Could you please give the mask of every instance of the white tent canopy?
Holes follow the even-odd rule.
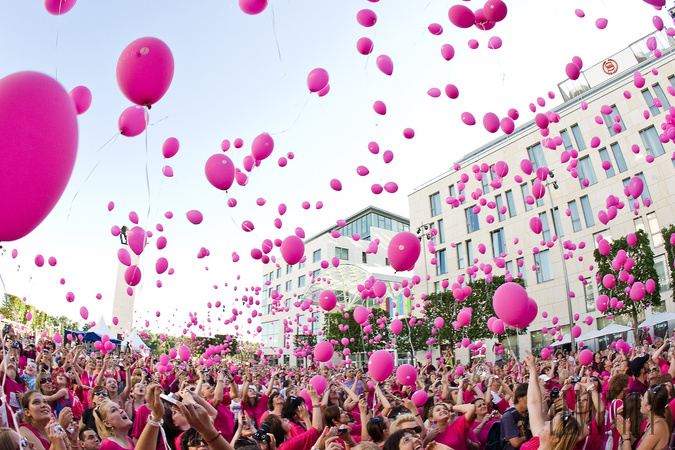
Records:
[[[618,324],[611,324],[600,330],[592,331],[583,336],[580,337],[579,340],[586,339],[586,340],[598,338],[609,335],[617,334],[627,332],[633,329],[630,327]]]
[[[570,334],[568,333],[563,336],[562,340],[555,342],[549,345],[553,347],[560,346],[567,344],[570,344],[571,342]]]
[[[659,313],[653,314],[643,322],[638,325],[639,328],[650,327],[656,325],[660,323],[665,322],[672,320],[675,320],[675,313],[666,312]]]
[[[122,342],[122,347],[123,349],[127,348],[127,345],[131,345],[132,349],[138,351],[143,350],[147,350],[148,347],[142,340],[138,335],[136,330],[132,330],[131,334]]]
[[[117,335],[110,330],[104,319],[103,314],[97,322],[96,320],[96,325],[87,331],[89,333],[94,333],[100,336],[107,335],[111,338],[113,338]]]

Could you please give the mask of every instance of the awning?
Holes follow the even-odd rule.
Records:
[[[638,325],[638,328],[649,327],[656,325],[660,323],[665,322],[672,320],[675,320],[675,313],[665,312],[653,314],[643,322]]]

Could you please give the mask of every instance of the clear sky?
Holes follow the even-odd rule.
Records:
[[[3,245],[0,270],[6,289],[47,312],[79,318],[79,308],[86,305],[95,321],[102,313],[110,321],[119,242],[110,232],[112,225],[129,225],[128,212],[137,211],[141,225],[155,233],[140,262],[144,279],[137,292],[136,317],[158,331],[171,322],[180,331],[193,310],[207,327],[220,323],[215,312],[206,324],[207,302],[224,302],[228,318],[233,307],[244,310],[241,326],[251,313],[235,300],[262,281],[261,265],[248,255],[264,238],[284,238],[302,226],[308,237],[370,204],[408,217],[408,195],[417,186],[450,168],[461,156],[495,138],[481,126],[483,114],[493,112],[502,118],[512,106],[520,111],[519,125],[533,117],[527,105],[552,90],[556,95],[547,108],[562,102],[556,85],[566,78],[564,67],[577,54],[589,67],[654,30],[651,18],[658,13],[671,26],[668,15],[639,0],[536,1],[509,0],[507,18],[489,31],[456,28],[448,20],[448,7],[459,2],[475,10],[484,4],[478,1],[400,0],[365,1],[273,0],[261,15],[245,15],[234,0],[183,2],[171,0],[120,0],[109,2],[80,0],[71,11],[60,17],[49,15],[40,1],[6,2],[0,17],[0,78],[22,70],[35,70],[57,78],[67,91],[81,84],[90,88],[93,98],[91,109],[79,117],[79,155],[69,185],[51,215],[29,236]],[[169,92],[151,109],[148,133],[132,138],[116,136],[118,115],[131,104],[116,86],[115,69],[120,52],[133,40],[146,36],[160,38],[171,48],[175,61],[175,74]],[[240,168],[254,137],[264,131],[275,138],[274,154],[251,172],[247,187],[233,186],[227,194],[212,187],[203,175],[207,157],[219,152],[222,139],[243,138],[244,147],[226,152]],[[307,91],[306,74],[320,66],[329,72],[331,91],[322,99]],[[433,98],[426,94],[431,87],[443,88],[451,82],[460,89],[459,99]],[[379,20],[373,28],[364,28],[356,22],[356,13],[365,7],[374,10]],[[169,136],[181,141],[177,156],[165,162],[160,147]],[[366,148],[371,140],[395,153],[390,165]],[[377,70],[375,58],[384,53],[395,62],[392,77]],[[370,185],[393,181],[400,187],[396,194],[371,194]],[[356,52],[356,41],[365,35],[374,41],[374,53],[367,57]],[[176,273],[158,276],[153,268],[156,258],[165,256]],[[169,244],[161,252],[154,246],[157,222],[162,224]],[[37,254],[57,257],[57,266],[39,268],[32,262]],[[184,214],[195,208],[205,214],[202,225],[190,225]],[[279,202],[289,206],[280,231],[273,226]],[[457,55],[448,62],[441,58],[440,47],[448,42],[454,46]],[[469,110],[479,123],[473,127],[462,125],[460,114]],[[383,100],[389,109],[385,117],[373,113],[372,102]],[[504,45],[498,50],[487,49],[487,39],[499,35]],[[435,21],[444,27],[441,36],[431,35],[426,27]],[[296,156],[285,168],[278,167],[277,159],[291,152]],[[343,190],[335,193],[328,185],[332,177],[342,180]],[[254,222],[255,230],[247,234],[240,228],[244,219]],[[358,165],[369,167],[370,175],[361,178],[355,173]],[[594,20],[603,17],[609,20],[606,30],[597,29]],[[173,167],[174,178],[161,176],[165,163]],[[415,139],[403,139],[403,128],[414,128]],[[196,258],[202,246],[211,252],[205,259]],[[469,38],[479,40],[479,49],[468,49]],[[238,201],[236,208],[226,206],[228,195]],[[64,299],[69,290],[76,295],[72,305]],[[576,7],[585,10],[585,18],[575,16]],[[300,207],[304,200],[314,205],[308,211]],[[221,326],[207,332],[235,331]],[[166,210],[175,213],[172,220],[163,218]],[[239,263],[232,263],[233,251],[241,256]],[[313,208],[318,200],[325,204],[321,211]],[[20,252],[15,260],[8,253],[15,248]],[[267,200],[264,206],[255,205],[258,197]],[[108,201],[115,201],[114,211],[108,212]]]

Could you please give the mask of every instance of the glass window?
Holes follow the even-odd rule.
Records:
[[[441,204],[440,193],[436,193],[432,195],[431,194],[430,199],[431,215],[432,217],[437,215],[441,213]]]
[[[642,179],[643,183],[643,191],[641,195],[641,199],[643,204],[647,198],[651,198],[651,197],[647,183],[643,173],[640,173],[636,175]],[[632,212],[635,210],[634,204],[635,200],[630,195],[628,198],[628,203]],[[630,178],[623,179],[623,185],[624,187],[628,186],[630,182]]]
[[[286,280],[285,288],[286,292],[291,291],[292,289],[292,280],[288,280],[287,282]]]
[[[290,274],[292,271],[292,267],[291,265],[287,265],[286,268],[286,274]]]
[[[503,205],[504,207],[503,202],[501,194],[495,197],[498,217],[498,219],[500,222],[505,220],[506,216],[501,212]]]
[[[558,207],[553,208],[554,229],[556,236],[560,237],[564,236],[564,232]]]
[[[312,272],[312,277],[313,279],[317,279],[319,277],[321,270],[322,269],[317,269]]]
[[[306,261],[302,261],[298,263],[298,268],[301,269],[305,267],[306,263]]]
[[[493,257],[497,258],[501,256],[501,254],[506,253],[506,244],[504,232],[504,228],[502,228],[491,232],[492,245],[493,251]]]
[[[363,264],[367,264],[367,254],[366,252],[362,252],[362,262]]]
[[[303,275],[298,278],[298,287],[303,287],[305,286],[305,282],[306,278],[305,275]]]
[[[520,274],[522,279],[525,283],[527,286],[527,283],[526,270],[523,269],[524,265],[524,258],[517,258],[518,274]]]
[[[510,217],[513,217],[517,215],[513,193],[511,190],[509,190],[505,192],[505,194],[507,202],[507,207],[509,214]]]
[[[647,153],[655,157],[665,154],[665,150],[661,141],[658,133],[654,126],[652,126],[640,132],[640,136],[644,146]]]
[[[649,90],[650,89],[644,89],[642,92],[643,97],[649,108],[651,115],[654,116],[658,115],[660,113],[660,109],[654,104],[654,98]]]
[[[515,266],[514,261],[507,261],[506,264],[506,272],[510,274],[513,277],[517,276],[516,275]]]
[[[623,172],[627,170],[627,167],[621,148],[618,143],[614,143],[610,145],[610,146],[615,159],[617,164],[617,168],[619,172]]]
[[[592,284],[591,278],[585,278],[584,291],[586,310],[588,312],[592,312],[596,310],[595,298],[594,291],[593,282]]]
[[[553,279],[553,273],[549,250],[544,250],[534,255],[536,268],[537,280],[538,283],[542,283]]]
[[[277,279],[281,277],[282,273],[280,266],[278,269],[277,267],[276,273],[276,277]]]
[[[444,224],[443,219],[439,219],[438,224],[438,235],[439,243],[445,243],[444,228]]]
[[[661,102],[665,112],[666,111],[670,108],[670,104],[669,101],[660,85],[661,84],[656,83],[658,84],[653,85],[653,88],[657,98],[661,101]]]
[[[335,249],[335,255],[338,259],[343,260],[348,260],[349,258],[349,250],[345,248],[337,247]]]
[[[547,166],[542,147],[540,143],[539,143],[527,149],[529,158],[533,165],[535,170],[541,167],[545,167]]]
[[[488,178],[487,174],[483,173],[481,179],[483,194],[488,194],[490,189],[489,183],[490,181]]]
[[[661,292],[666,291],[670,288],[670,276],[668,272],[666,256],[664,255],[660,255],[654,258],[654,265],[659,278],[659,288]]]
[[[539,214],[539,219],[541,220],[542,224],[542,238],[546,241],[550,241],[551,239],[551,232],[547,214],[546,212],[543,212]]]
[[[608,178],[612,177],[616,174],[610,158],[609,153],[606,148],[603,148],[599,150],[600,157],[604,164],[604,162],[609,162],[610,166],[609,169],[605,170],[605,172]]]
[[[456,198],[457,198],[457,194],[455,185],[453,184],[449,186],[450,196]]]
[[[569,151],[573,149],[574,148],[568,132],[567,130],[562,130],[560,133],[565,149],[565,150]]]
[[[578,208],[575,200],[567,203],[571,213],[570,215],[572,222],[574,232],[581,231],[582,227],[581,221]]]
[[[388,258],[385,258],[385,264],[386,266],[390,266],[390,264]]]
[[[590,227],[594,225],[594,221],[593,212],[588,196],[584,196],[580,198],[581,205],[584,215],[586,226]]]
[[[618,117],[618,122],[621,126],[621,131],[625,130],[625,126],[623,122],[617,107],[616,105],[612,105],[612,113],[609,115],[603,114],[604,119],[609,131],[611,137],[617,134],[613,129],[613,125]]]
[[[659,226],[657,217],[655,212],[651,212],[646,215],[646,217],[650,230],[653,245],[655,248],[661,246],[663,243],[663,238]]]
[[[578,177],[580,184],[581,188],[585,187],[583,184],[583,179],[587,179],[589,183],[589,186],[597,183],[597,179],[591,161],[590,156],[586,156],[578,159],[577,172],[578,170]]]
[[[436,275],[440,275],[445,274],[447,273],[446,258],[446,253],[445,249],[436,252],[437,263],[436,266]]]
[[[459,269],[463,269],[466,267],[466,263],[464,255],[464,244],[460,242],[456,244],[456,246],[458,265]]]
[[[321,259],[321,249],[320,249],[313,252],[313,263],[319,262]]]
[[[586,149],[586,145],[578,125],[572,125],[570,128],[577,144],[577,150],[581,151]]]
[[[542,198],[535,199],[537,207],[543,206],[545,202],[545,201],[544,197],[540,197]],[[532,186],[534,186],[534,182],[535,180],[532,181]]]
[[[533,209],[533,205],[527,203],[526,199],[530,194],[530,189],[528,183],[521,185],[521,190],[526,211],[529,211]]]
[[[431,233],[427,233],[426,236],[432,243],[436,244],[436,236],[432,236]],[[429,224],[429,228],[432,229],[436,228],[436,226],[435,222],[433,222]]]
[[[473,213],[473,207],[465,209],[465,214],[467,226],[467,233],[471,233],[480,229],[479,221],[479,217]]]
[[[437,294],[441,293],[441,283],[440,281],[436,281],[435,283],[434,281],[434,292]]]
[[[467,255],[468,265],[470,265],[474,264],[474,259],[472,247],[472,243],[471,239],[466,241]]]

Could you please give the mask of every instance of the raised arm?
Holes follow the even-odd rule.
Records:
[[[536,366],[535,359],[529,351],[526,351],[525,363],[530,373],[530,381],[528,384],[527,403],[529,415],[530,428],[533,436],[539,435],[542,430],[543,430],[546,418],[541,412],[541,408],[542,400],[540,387],[538,381],[538,372]]]

